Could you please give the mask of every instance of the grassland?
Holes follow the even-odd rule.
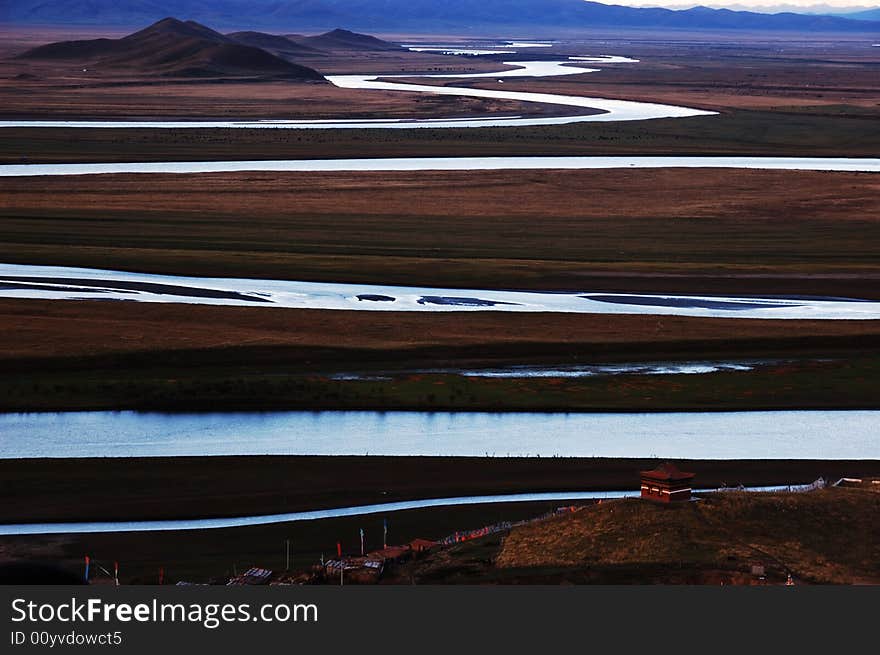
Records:
[[[880,133],[875,115],[859,111],[857,116],[826,109],[817,114],[801,108],[784,111],[730,109],[722,115],[677,119],[659,119],[629,123],[585,123],[551,127],[515,128],[384,130],[345,130],[343,134],[329,134],[321,130],[207,130],[193,129],[152,132],[134,129],[6,128],[0,131],[0,163],[30,163],[92,161],[160,161],[434,156],[645,155],[732,155],[874,157],[880,145]]]
[[[457,287],[754,295],[820,295],[878,299],[880,265],[874,244],[880,240],[880,182],[873,174],[707,170],[393,174],[228,174],[189,176],[99,176],[0,180],[0,244],[5,262],[54,264],[178,274]],[[682,320],[666,318],[543,315],[510,317],[484,313],[427,316],[171,306],[161,308],[82,303],[58,305],[25,301],[3,303],[4,319],[17,334],[0,351],[9,365],[0,380],[0,407],[7,409],[209,408],[217,401],[234,408],[531,409],[717,409],[876,406],[877,340],[874,324]],[[794,358],[794,364],[749,373],[583,381],[488,381],[435,375],[362,382],[327,379],[329,372],[469,365],[476,360],[495,365],[540,362],[552,364],[702,358],[720,355]]]
[[[431,314],[352,312],[122,303],[4,300],[0,302],[0,324],[11,337],[0,347],[0,407],[7,411],[74,409],[212,409],[220,404],[227,409],[398,409],[535,410],[843,408],[875,408],[880,335],[874,321],[776,321],[686,318],[678,317],[529,314],[515,316],[497,312]],[[501,379],[467,378],[449,373],[420,374],[412,369],[444,367],[488,367],[516,364],[574,365],[610,361],[656,361],[746,357],[785,359],[752,371],[689,375],[621,376],[572,379]],[[332,378],[337,373],[380,373],[383,379],[343,380]]]
[[[874,244],[880,239],[880,180],[875,174],[778,171],[672,170],[639,171],[383,173],[149,175],[0,179],[0,251],[5,262],[69,265],[178,274],[459,287],[760,294],[800,294],[876,297],[880,269]]]
[[[714,411],[805,409],[879,409],[876,382],[880,369],[880,357],[858,357],[816,362],[809,360],[759,367],[758,371],[729,371],[696,375],[619,375],[591,378],[489,379],[448,374],[407,374],[379,380],[343,380],[312,373],[295,373],[277,366],[187,366],[183,356],[176,366],[154,366],[66,371],[31,371],[20,375],[0,377],[0,407],[5,411],[111,410],[122,409],[180,411],[192,410],[211,411],[219,405],[228,410],[376,410],[461,411]]]
[[[708,170],[621,170],[406,174],[226,174],[191,176],[99,176],[0,180],[0,244],[5,262],[54,264],[178,274],[458,287],[754,295],[821,295],[878,299],[879,181],[873,174]],[[510,317],[483,313],[427,316],[171,306],[165,308],[9,301],[3,304],[4,319],[17,336],[2,347],[8,373],[0,377],[0,407],[7,409],[209,408],[217,401],[234,408],[530,409],[717,409],[876,406],[877,340],[874,324],[678,320],[666,318],[543,315]],[[718,356],[792,358],[795,363],[745,374],[580,381],[487,381],[445,376],[406,376],[390,381],[340,381],[326,378],[331,372],[542,362],[553,364],[701,358]]]

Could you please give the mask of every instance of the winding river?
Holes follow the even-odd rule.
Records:
[[[96,300],[335,310],[429,312],[469,311],[538,312],[589,314],[638,314],[725,318],[766,319],[880,320],[880,302],[847,298],[801,297],[726,297],[592,292],[566,293],[392,286],[368,284],[351,284],[258,279],[212,278],[161,275],[81,268],[8,264],[0,264],[0,297],[57,300]]]
[[[496,72],[470,74],[406,75],[348,75],[326,76],[328,81],[340,88],[410,92],[452,96],[507,100],[577,108],[589,111],[579,114],[551,117],[492,116],[446,119],[252,120],[145,121],[51,120],[0,120],[0,127],[57,128],[163,128],[167,129],[208,128],[358,129],[460,128],[559,125],[584,122],[630,121],[663,118],[681,118],[712,115],[716,112],[663,104],[541,93],[478,89],[465,87],[422,85],[392,80],[402,78],[447,78],[462,79],[481,78],[494,79],[572,75],[595,72],[599,70],[578,65],[577,61],[615,63],[633,61],[613,56],[554,61],[503,62],[515,68]]]

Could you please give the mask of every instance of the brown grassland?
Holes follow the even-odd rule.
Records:
[[[875,174],[775,171],[673,170],[402,173],[251,173],[188,175],[127,175],[0,179],[0,243],[4,261],[93,267],[176,274],[457,287],[762,294],[802,294],[877,298],[878,260],[873,244],[880,240],[880,181]]]
[[[747,42],[739,40],[735,49],[723,42],[701,41],[664,43],[662,39],[620,44],[616,53],[639,59],[638,64],[611,64],[575,62],[571,64],[600,68],[602,72],[578,76],[522,80],[522,90],[568,95],[607,97],[686,105],[717,111],[744,110],[765,110],[793,113],[801,112],[859,116],[877,115],[880,98],[880,84],[876,74],[879,56],[862,37],[832,41],[819,35],[808,39],[775,35],[770,39]],[[467,85],[483,88],[501,88],[494,79],[468,81]],[[569,45],[557,48],[565,54],[579,55],[584,47]]]
[[[552,314],[355,312],[166,304],[1,300],[0,325],[9,337],[0,350],[0,407],[8,411],[67,409],[212,409],[221,404],[228,409],[405,409],[514,411],[831,408],[876,408],[876,377],[880,372],[880,335],[875,321],[789,321]],[[490,379],[412,372],[417,368],[588,364],[604,361],[647,361],[751,358],[780,359],[753,370],[696,375],[602,376],[591,378]],[[334,372],[397,371],[401,373],[373,380],[340,380],[330,377]]]
[[[741,353],[762,353],[763,342],[771,347],[849,349],[874,348],[879,328],[876,321],[741,320],[641,315],[585,315],[530,313],[513,315],[497,312],[460,313],[360,312],[206,306],[183,304],[139,304],[86,301],[64,303],[48,300],[4,300],[0,300],[0,319],[4,333],[16,337],[3,343],[1,353],[6,364],[94,357],[134,358],[137,354],[185,352],[201,348],[223,350],[232,356],[236,349],[252,350],[254,356],[260,348],[288,349],[293,363],[298,355],[319,358],[322,350],[336,348],[351,352],[377,353],[376,359],[383,362],[395,351],[416,353],[436,351],[439,359],[492,359],[494,353],[504,359],[508,349],[533,348],[537,360],[543,352],[570,349],[594,349],[596,354],[639,352],[665,355],[688,352],[730,356],[735,348],[752,345],[753,351],[744,347]]]

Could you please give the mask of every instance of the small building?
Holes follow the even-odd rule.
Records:
[[[655,469],[641,472],[641,498],[666,503],[685,501],[690,500],[694,473],[680,471],[676,466],[670,463],[663,463]]]

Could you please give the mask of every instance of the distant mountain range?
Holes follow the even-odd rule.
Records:
[[[867,21],[880,21],[880,8],[871,9],[845,14],[845,18]]]
[[[25,24],[130,26],[157,20],[167,15],[182,15],[225,28],[269,28],[273,31],[326,29],[342,25],[348,28],[376,32],[404,31],[414,33],[451,32],[488,34],[514,29],[526,33],[614,27],[697,30],[744,30],[880,32],[880,21],[872,20],[877,10],[859,11],[858,20],[833,16],[790,13],[770,14],[699,7],[683,10],[626,7],[579,0],[386,0],[128,0],[3,0],[0,9],[0,23]]]
[[[242,44],[263,49],[284,59],[295,60],[300,58],[319,57],[328,53],[359,52],[377,52],[402,51],[401,47],[374,37],[337,28],[326,33],[314,36],[306,36],[298,34],[277,35],[254,31],[243,31],[230,33],[226,36]]]
[[[792,13],[807,15],[825,15],[859,19],[862,14],[873,12],[878,9],[870,5],[861,5],[843,6],[817,3],[808,5],[789,3],[784,1],[776,2],[769,0],[742,1],[702,0],[705,6],[717,9],[724,8],[735,11],[755,12],[765,14]],[[687,2],[680,0],[676,4],[676,8],[687,9],[700,5],[696,2]],[[642,7],[654,7],[661,6],[660,2],[652,2],[648,0],[640,0],[637,4]]]

